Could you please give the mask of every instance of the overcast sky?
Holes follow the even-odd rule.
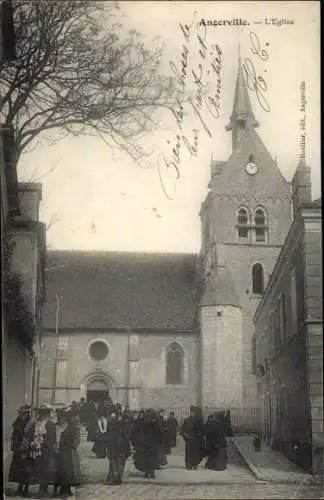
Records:
[[[245,19],[251,24],[239,27],[226,25],[207,28],[205,43],[210,53],[215,53],[217,44],[221,51],[221,71],[220,116],[216,119],[204,109],[204,118],[211,137],[195,114],[189,110],[184,119],[184,130],[189,138],[193,128],[199,129],[198,152],[195,158],[183,149],[180,166],[180,175],[172,201],[167,199],[161,186],[157,165],[157,155],[163,153],[168,156],[178,130],[175,118],[168,111],[163,117],[163,126],[145,139],[155,148],[148,168],[140,168],[129,158],[116,150],[112,151],[100,139],[85,137],[64,139],[52,146],[38,149],[23,156],[19,165],[19,180],[29,180],[35,171],[43,184],[42,221],[47,222],[53,217],[57,220],[48,231],[47,242],[51,249],[109,250],[171,252],[197,252],[200,247],[200,223],[198,215],[201,203],[206,195],[210,172],[210,159],[227,160],[231,152],[231,133],[225,131],[232,109],[238,61],[238,46],[240,42],[241,59],[251,58],[258,74],[263,76],[268,88],[263,95],[268,103],[261,106],[254,91],[250,93],[254,113],[260,124],[258,132],[273,157],[277,157],[280,169],[287,180],[291,179],[298,162],[300,147],[300,85],[304,80],[306,88],[306,161],[312,167],[313,197],[320,196],[320,19],[319,2],[138,2],[120,2],[117,14],[126,29],[137,28],[143,35],[147,43],[155,36],[160,36],[167,42],[162,71],[171,77],[170,60],[179,68],[184,37],[179,23],[191,25],[193,19],[219,20]],[[189,69],[197,69],[201,59],[195,36],[189,42]],[[255,33],[260,43],[269,52],[266,62],[251,53],[251,32]],[[211,95],[216,93],[216,73],[211,71],[208,78]],[[278,25],[271,23],[273,18],[289,20],[295,23]],[[205,76],[209,68],[204,67]],[[51,168],[53,173],[45,175]],[[270,19],[268,26],[265,19]]]

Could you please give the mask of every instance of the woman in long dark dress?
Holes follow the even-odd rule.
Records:
[[[134,424],[132,432],[132,443],[134,446],[136,451],[134,459],[134,464],[137,470],[144,472],[146,478],[155,478],[155,471],[159,466],[158,451],[162,444],[162,434],[161,427],[156,414],[151,410],[147,410],[144,415],[144,418],[137,418],[137,425]]]
[[[214,415],[209,415],[207,421],[203,427],[203,434],[205,438],[205,451],[207,459],[205,466],[206,469],[217,470],[217,461],[219,445],[218,436],[218,425],[215,419]]]
[[[18,409],[18,415],[12,426],[13,430],[11,441],[11,450],[13,454],[8,477],[9,482],[18,483],[18,494],[24,495],[26,488],[28,489],[28,478],[26,465],[26,461],[23,457],[22,442],[24,435],[24,430],[31,417],[31,407],[28,405],[24,405]]]
[[[227,452],[226,429],[226,425],[223,412],[218,412],[204,425],[204,432],[206,439],[206,450],[208,458],[204,468],[214,470],[225,470],[227,467]]]
[[[185,419],[181,427],[180,433],[183,437],[185,441],[185,465],[188,470],[195,470],[200,463],[202,459],[203,455],[202,432],[202,426],[200,418],[197,417],[195,411],[192,410],[189,417]]]
[[[81,441],[80,436],[80,429],[79,418],[76,411],[70,408],[66,413],[67,426],[62,432],[60,440],[58,459],[59,470],[58,471],[59,482],[61,487],[60,494],[64,499],[72,495],[71,487],[80,485],[81,479],[81,474],[80,461],[77,449]]]

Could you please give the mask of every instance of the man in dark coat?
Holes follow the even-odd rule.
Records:
[[[226,436],[229,437],[233,437],[234,435],[232,428],[231,417],[230,410],[228,409],[225,414],[225,418]]]
[[[123,419],[118,419],[115,413],[112,412],[108,420],[107,433],[105,442],[106,446],[106,452],[109,459],[109,468],[106,480],[107,484],[121,484],[122,482],[126,457],[128,451],[129,437],[126,427],[122,420]]]
[[[168,442],[168,430],[166,421],[164,415],[164,410],[160,408],[157,418],[158,422],[160,426],[162,439],[161,446],[159,446],[158,451],[158,468],[160,468],[166,465],[167,465],[167,453],[170,452]]]
[[[131,435],[133,422],[132,421],[132,417],[131,413],[125,412],[124,412],[122,416],[122,420],[121,421],[126,439],[125,446],[125,462],[128,457],[129,457],[131,453],[131,449],[130,445],[131,441]]]
[[[83,396],[80,400],[79,407],[79,412],[80,420],[81,424],[86,424],[87,422],[87,405],[86,401],[84,397]]]
[[[40,486],[40,494],[47,494],[48,486],[54,482],[54,456],[56,441],[56,434],[55,411],[49,405],[45,405],[39,409],[40,419],[46,420],[46,432],[44,436],[43,444],[42,449],[42,459],[40,471],[40,476],[39,480]]]
[[[169,445],[171,449],[177,446],[177,434],[179,429],[178,422],[175,416],[174,412],[170,412],[170,414],[167,420],[168,434]]]
[[[190,416],[183,421],[180,432],[183,437],[185,441],[185,465],[188,470],[195,470],[201,461],[203,456],[202,435],[202,424],[200,418],[196,414],[193,408],[191,410]]]
[[[97,428],[97,410],[93,401],[89,401],[87,405],[87,428],[88,432],[87,437],[87,441],[89,441],[93,442],[96,440]]]

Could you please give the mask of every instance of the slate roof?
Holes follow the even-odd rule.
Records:
[[[236,148],[232,153],[225,168],[219,176],[213,189],[213,193],[227,193],[233,196],[238,193],[242,199],[250,200],[257,196],[261,198],[271,196],[278,199],[291,198],[291,185],[283,176],[255,129],[247,129],[242,136]],[[244,168],[248,160],[250,154],[253,154],[256,163],[259,167],[259,171],[257,175],[253,176],[246,175]]]
[[[226,131],[232,130],[236,122],[243,121],[249,124],[249,127],[259,127],[259,122],[255,118],[252,108],[245,80],[243,67],[240,59],[239,61],[238,70],[235,90],[233,106],[232,113],[230,119],[230,123],[226,127]]]
[[[193,254],[147,254],[119,252],[48,251],[46,281],[46,293],[47,299],[43,313],[43,329],[54,329],[56,314],[56,293],[60,298],[60,314],[59,325],[60,329],[122,329],[126,328],[141,329],[163,329],[190,330],[194,328],[198,304],[196,270],[197,256]]]
[[[224,306],[228,305],[240,307],[239,296],[236,290],[230,273],[227,267],[219,267],[214,268],[205,286],[200,303],[201,306],[215,306],[213,305]]]

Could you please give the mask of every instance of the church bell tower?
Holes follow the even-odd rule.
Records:
[[[260,126],[254,115],[242,65],[239,59],[232,112],[226,130],[232,132],[232,153],[227,161],[212,161],[209,190],[201,208],[202,246],[201,251],[204,273],[204,281],[200,304],[201,356],[201,383],[202,405],[224,407],[242,406],[255,408],[257,404],[256,379],[253,363],[253,343],[254,327],[252,318],[264,291],[291,223],[291,185],[285,179],[256,130]],[[273,119],[270,114],[266,114],[267,119]]]

